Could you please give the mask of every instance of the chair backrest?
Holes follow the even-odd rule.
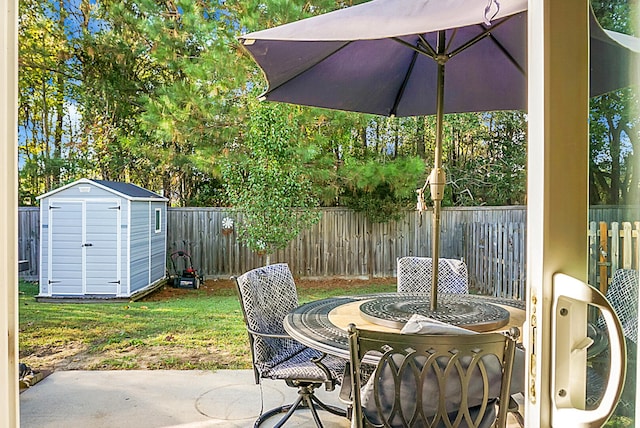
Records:
[[[606,293],[606,297],[620,320],[623,328],[623,333],[626,338],[637,344],[638,324],[638,296],[639,276],[637,270],[627,269],[617,269],[614,273],[611,283]],[[604,320],[601,316],[598,321],[598,326],[604,329]]]
[[[397,292],[419,292],[430,293],[431,289],[433,264],[432,258],[426,257],[401,257],[397,259]],[[468,293],[468,270],[465,262],[461,260],[440,258],[438,264],[438,292],[464,294]]]
[[[474,427],[505,426],[516,342],[514,338],[498,333],[466,335],[438,335],[406,334],[360,330],[351,324],[349,331],[350,359],[352,391],[361,391],[361,395],[353,392],[353,406],[355,426],[380,426],[403,427],[423,426],[438,427]],[[362,390],[360,382],[360,369],[363,357],[368,353],[379,355],[380,359],[373,374]]]
[[[245,322],[248,328],[249,338],[257,382],[262,372],[288,359],[303,350],[304,346],[293,339],[278,337],[269,337],[269,335],[286,335],[283,325],[283,320],[290,311],[298,306],[298,298],[294,279],[287,264],[274,264],[249,271],[235,279]]]

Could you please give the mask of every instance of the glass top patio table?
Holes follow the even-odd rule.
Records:
[[[349,359],[347,327],[350,323],[356,324],[359,328],[382,331],[398,331],[415,312],[455,325],[478,331],[496,331],[505,330],[513,326],[521,328],[525,318],[525,303],[519,300],[477,295],[438,293],[439,308],[434,312],[429,311],[429,295],[422,293],[386,293],[334,297],[306,303],[293,310],[283,321],[285,331],[295,339],[307,346],[338,357]]]

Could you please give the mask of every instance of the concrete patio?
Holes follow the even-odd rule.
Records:
[[[151,371],[137,370],[133,371],[62,371],[54,372],[20,394],[20,409],[21,427],[56,428],[144,428],[173,427],[190,428],[213,427],[251,428],[260,411],[261,386],[254,384],[252,370],[188,371],[164,370]],[[287,387],[283,381],[265,380],[262,386],[265,411],[280,405],[293,402],[298,395],[295,389]],[[284,427],[315,427],[310,413],[306,410],[297,412]],[[345,428],[350,426],[349,421],[321,410],[320,415],[325,428]],[[338,390],[331,392],[318,390],[317,395],[328,404],[344,407],[338,398]],[[279,417],[273,417],[261,426],[270,428],[278,421]],[[510,417],[508,423],[509,428],[520,426]]]
[[[189,371],[160,370],[155,371],[59,371],[53,373],[20,394],[20,409],[21,427],[58,428],[90,427],[94,428],[197,427],[252,427],[260,411],[261,388],[253,382],[253,372],[249,370]],[[262,387],[266,411],[279,405],[293,402],[298,395],[295,389],[287,387],[283,381],[265,380]],[[285,426],[289,427],[315,427],[309,411],[298,411]],[[326,428],[349,427],[349,420],[321,411],[320,415]],[[317,394],[326,403],[344,407],[338,398],[338,390],[328,393],[321,389]],[[269,427],[279,420],[275,416],[262,426]]]

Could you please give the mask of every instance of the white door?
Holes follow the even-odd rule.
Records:
[[[78,201],[49,200],[49,252],[48,263],[49,269],[48,273],[49,289],[50,293],[56,295],[79,295],[83,293],[83,280],[82,276],[83,264],[83,231],[81,226],[83,217],[83,203]]]
[[[85,210],[85,224],[86,230],[83,248],[85,255],[84,276],[85,274],[85,294],[105,294],[114,295],[119,294],[120,278],[119,274],[120,222],[120,206],[118,200],[108,201],[87,202]]]
[[[609,304],[596,289],[587,285],[588,259],[587,229],[588,223],[588,176],[589,154],[588,119],[589,50],[588,21],[589,5],[587,0],[529,1],[529,53],[528,62],[529,96],[528,117],[529,121],[527,245],[527,321],[524,338],[528,352],[527,365],[528,385],[525,398],[525,419],[528,427],[601,427],[616,406],[624,378],[625,356],[624,341],[619,324]],[[597,307],[606,319],[609,330],[610,374],[603,379],[599,402],[592,406],[586,402],[595,382],[587,379],[593,368],[588,359],[593,340],[588,335],[588,319],[593,307]]]

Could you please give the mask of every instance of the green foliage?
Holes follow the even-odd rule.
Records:
[[[637,1],[621,0],[591,0],[591,6],[601,26],[607,29],[627,34],[633,34],[633,25],[638,22],[640,10],[637,5]]]
[[[34,202],[34,197],[53,186],[57,186],[65,180],[64,171],[67,161],[64,157],[63,149],[65,138],[78,132],[71,123],[63,119],[72,112],[72,107],[67,101],[73,88],[71,81],[78,78],[78,71],[73,62],[69,60],[75,47],[72,40],[67,37],[65,21],[69,16],[63,2],[54,3],[31,0],[20,2],[19,43],[20,68],[19,73],[19,85],[18,128],[20,136],[19,152],[23,166],[20,172],[20,203]]]
[[[521,112],[490,112],[449,115],[446,128],[449,136],[447,147],[447,159],[444,164],[448,174],[445,192],[445,203],[457,206],[490,205],[505,205],[524,204],[526,192],[526,125],[525,114]]]
[[[235,169],[240,181],[232,182],[222,175],[224,169],[229,173],[229,158],[240,163],[252,160],[252,147],[260,148],[255,128],[249,132],[248,126],[256,121],[255,97],[266,86],[262,75],[236,39],[241,32],[260,29],[359,3],[327,0],[312,3],[299,1],[206,1],[106,0],[69,3],[28,0],[21,2],[20,49],[20,118],[21,140],[20,203],[33,204],[37,195],[83,176],[133,182],[147,188],[165,193],[174,205],[231,205],[240,200],[243,207],[253,206],[249,197],[232,196],[222,183],[248,183],[258,192],[274,195],[275,186],[284,183],[283,208],[346,205],[367,213],[372,221],[385,221],[415,203],[415,190],[421,187],[434,160],[434,117],[389,118],[303,107],[284,107],[296,120],[286,120],[291,136],[264,135],[263,141],[287,141],[287,151],[266,148],[274,157],[297,163],[289,178],[269,165],[261,174],[247,167]],[[523,203],[524,197],[523,115],[495,114],[446,115],[445,122],[444,163],[448,178],[444,205]],[[299,201],[286,200],[293,191],[290,182],[298,183]],[[263,152],[254,154],[264,160],[269,157]],[[273,217],[284,216],[274,210]]]
[[[637,88],[633,90],[627,88],[609,93],[591,100],[590,109],[590,145],[589,192],[590,204],[636,204],[640,202],[640,176],[637,170],[637,154],[640,149],[640,106],[637,94]],[[638,23],[640,9],[637,3],[624,0],[603,1],[593,0],[592,5],[596,17],[604,28],[620,32],[637,36],[638,27],[634,28],[634,23]]]
[[[634,426],[634,422],[632,418],[624,416],[614,416],[605,423],[604,427],[609,428],[626,428]]]
[[[590,119],[590,204],[629,204],[638,203],[638,188],[640,184],[640,177],[635,169],[636,155],[640,149],[640,119],[638,114],[640,107],[638,99],[634,91],[627,89],[606,94],[591,100]]]
[[[347,162],[341,170],[341,177],[345,184],[346,189],[341,198],[343,204],[365,214],[370,221],[381,223],[399,219],[407,208],[415,205],[416,198],[415,193],[420,178],[424,173],[424,163],[421,159],[414,157],[397,159],[393,161],[381,162],[375,159],[362,161],[354,160]]]
[[[238,227],[240,239],[253,250],[269,254],[278,249],[282,249],[303,230],[319,220],[319,212],[310,209],[318,204],[311,191],[311,183],[305,161],[309,150],[300,143],[301,136],[296,116],[297,108],[285,105],[261,103],[249,104],[250,111],[246,132],[243,140],[229,146],[223,169],[224,185],[230,201],[237,212],[240,213]]]

